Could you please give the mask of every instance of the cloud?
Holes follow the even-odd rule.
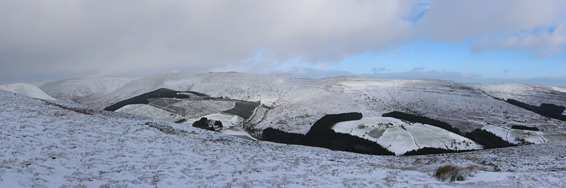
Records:
[[[271,72],[271,74],[282,75],[288,76],[296,78],[310,78],[314,79],[321,78],[325,78],[341,76],[353,76],[354,74],[350,72],[346,71],[336,70],[325,70],[312,68],[304,67],[292,67],[290,68],[284,68],[275,70]]]
[[[541,77],[521,78],[480,78],[473,80],[467,81],[470,83],[515,83],[532,84],[541,85],[554,86],[558,86],[562,87],[566,86],[566,76],[561,75],[563,76],[545,76]]]
[[[300,66],[284,66],[271,60],[266,59],[260,55],[256,55],[255,57],[247,60],[234,63],[221,67],[212,69],[212,71],[217,72],[232,72],[230,71],[263,74],[268,74],[281,75],[288,76],[296,78],[308,78],[312,79],[334,77],[338,76],[342,76],[355,75],[352,73],[347,71],[339,70],[328,70],[320,69],[321,66],[316,68]]]
[[[481,0],[470,1],[466,0],[452,0],[450,1],[432,1],[428,10],[417,23],[420,36],[446,41],[459,42],[473,38],[479,38],[471,50],[477,52],[499,48],[515,50],[533,50],[538,57],[562,54],[566,51],[566,12],[566,1],[560,0],[543,0],[539,1],[523,0],[501,0],[497,1]]]
[[[390,70],[385,67],[375,67],[371,69],[373,73],[378,73]]]
[[[476,74],[465,72],[455,72],[432,70],[427,70],[422,67],[416,67],[411,70],[404,72],[375,72],[371,74],[361,74],[360,76],[376,77],[381,78],[386,78],[409,79],[432,79],[449,80],[461,82],[473,82],[481,76]]]
[[[337,70],[325,70],[313,68],[301,67],[293,67],[289,68],[274,68],[271,74],[282,75],[298,78],[324,78],[342,76],[358,76],[382,78],[393,79],[424,79],[447,80],[465,83],[521,83],[542,85],[555,86],[566,86],[566,76],[562,75],[522,78],[505,78],[485,77],[477,74],[466,72],[455,72],[435,70],[427,70],[421,67],[416,67],[409,71],[401,72],[390,72],[387,70],[379,71],[375,71],[370,74],[355,74],[350,72]],[[506,69],[502,72],[511,72],[511,69]],[[383,69],[377,68],[377,70],[381,70]]]
[[[424,67],[414,67],[411,72],[422,72],[426,69]]]
[[[484,37],[475,43],[472,48],[472,51],[479,52],[490,50],[495,48],[499,48],[517,50],[529,50],[534,51],[536,56],[541,57],[545,57],[562,54],[566,52],[566,25],[553,29],[547,29],[539,31],[529,32],[521,32],[514,35],[506,35],[500,36]]]
[[[447,80],[465,83],[522,83],[543,85],[558,86],[566,86],[566,76],[562,75],[554,76],[530,77],[524,78],[505,78],[485,77],[478,74],[471,73],[467,72],[456,72],[433,70],[426,70],[422,68],[418,67],[410,71],[402,72],[388,72],[368,74],[363,74],[358,76],[376,77],[380,78],[413,79],[430,79]],[[513,70],[506,69],[502,72],[507,73]]]
[[[277,62],[294,59],[312,62],[329,61],[338,61],[343,57],[371,50],[377,50],[409,39],[412,35],[411,22],[402,18],[411,12],[411,1],[379,1],[361,0],[357,1],[315,0],[297,2],[281,1],[256,1],[252,0],[234,1],[228,0],[206,1],[181,1],[177,0],[149,1],[88,1],[84,0],[68,1],[59,0],[47,1],[23,0],[19,1],[0,1],[0,60],[3,68],[0,74],[16,76],[23,73],[30,74],[36,73],[57,75],[62,73],[81,72],[112,74],[135,73],[143,72],[152,73],[174,70],[193,71],[206,71],[247,59],[260,51],[264,52],[263,56]]]
[[[298,78],[324,78],[342,76],[358,76],[382,78],[395,79],[426,79],[447,80],[465,83],[520,83],[555,86],[566,86],[566,76],[562,75],[521,78],[505,78],[485,77],[477,74],[466,72],[455,72],[435,70],[427,70],[421,67],[416,67],[409,71],[401,72],[390,72],[386,70],[372,73],[370,74],[354,74],[350,72],[337,70],[325,70],[313,68],[301,67],[293,67],[289,68],[274,68],[271,74],[282,75]],[[513,70],[506,69],[502,72],[510,72]],[[381,70],[379,67],[377,70]]]
[[[274,68],[289,60],[311,63],[333,63],[349,56],[391,48],[396,48],[408,41],[424,38],[440,41],[460,41],[472,38],[478,38],[471,50],[479,52],[496,48],[532,50],[542,57],[565,53],[566,17],[562,10],[566,10],[566,0],[504,0],[498,1],[476,0],[454,0],[450,1],[422,0],[397,1],[389,0],[360,0],[352,1],[330,0],[308,0],[297,2],[282,0],[220,0],[210,1],[186,0],[139,1],[127,0],[116,1],[62,0],[18,0],[14,1],[0,1],[0,80],[30,79],[58,79],[76,74],[145,75],[174,70],[196,72],[225,69],[270,72],[269,68]],[[262,51],[261,58],[253,63],[245,61]],[[541,28],[553,28],[547,30],[537,31]]]

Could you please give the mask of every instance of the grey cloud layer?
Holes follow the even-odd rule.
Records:
[[[391,42],[403,39],[410,35],[408,23],[399,20],[406,12],[402,3],[391,1],[305,1],[290,3],[286,1],[178,1],[172,0],[156,1],[4,1],[0,2],[0,23],[3,28],[0,32],[0,58],[3,67],[7,67],[12,70],[3,69],[2,74],[8,74],[14,70],[28,69],[40,66],[43,72],[74,71],[89,71],[105,73],[178,69],[201,71],[224,65],[253,56],[259,50],[264,50],[266,55],[272,56],[276,59],[295,58],[299,57],[308,60],[336,60],[345,56],[371,49],[377,49]]]
[[[516,38],[507,37],[508,33],[543,25],[558,25],[556,31],[564,32],[564,23],[556,7],[564,6],[563,1],[496,1],[431,1],[430,10],[415,24],[406,17],[411,15],[416,1],[378,1],[362,0],[354,1],[310,0],[305,1],[245,0],[188,1],[174,0],[150,1],[90,1],[82,0],[68,1],[0,0],[0,80],[15,79],[36,75],[38,79],[76,73],[130,74],[139,73],[154,73],[172,70],[193,71],[204,71],[227,66],[253,56],[259,51],[263,52],[263,57],[274,62],[265,65],[277,66],[279,62],[289,59],[295,59],[313,62],[324,61],[337,61],[344,57],[368,51],[374,51],[401,44],[416,37],[429,37],[439,40],[460,40],[474,35],[489,37],[495,33],[503,32],[504,36],[499,42],[488,41],[477,45],[478,50],[508,45],[517,48],[549,48],[563,54],[564,35],[560,34],[556,37],[529,36]],[[490,19],[490,24],[481,24],[484,19]],[[514,5],[509,8],[504,3],[510,3]],[[495,8],[486,9],[487,4]],[[522,17],[508,15],[527,15]],[[518,44],[513,46],[510,40]]]

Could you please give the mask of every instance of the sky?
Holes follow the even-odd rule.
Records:
[[[320,78],[338,76],[365,76],[385,78],[420,79],[438,79],[477,83],[492,83],[513,82],[534,84],[566,86],[566,1],[562,0],[407,0],[403,1],[389,0],[208,0],[99,0],[0,0],[0,82],[31,82],[45,80],[55,80],[85,75],[98,75],[116,77],[139,77],[174,71],[185,72],[211,72],[234,71],[251,73],[284,75],[301,78]]]

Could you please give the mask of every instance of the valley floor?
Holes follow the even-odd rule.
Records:
[[[449,154],[410,156],[377,156],[335,151],[325,149],[247,140],[173,123],[120,113],[106,112],[75,104],[59,102],[46,102],[0,90],[0,187],[194,187],[198,186],[207,187],[566,187],[566,143],[554,143]],[[432,176],[437,167],[448,164],[464,166],[476,165],[479,170],[475,176],[459,182],[441,182]]]

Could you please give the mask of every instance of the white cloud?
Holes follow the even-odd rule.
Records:
[[[537,56],[544,57],[563,54],[566,50],[566,25],[564,25],[554,29],[555,30],[543,30],[536,32],[524,32],[513,35],[509,35],[494,37],[484,37],[473,45],[472,51],[480,52],[497,48],[511,49],[515,50],[522,49],[534,51]]]
[[[472,1],[464,0],[453,0],[449,1],[433,1],[428,12],[420,19],[417,26],[420,31],[421,36],[428,37],[438,40],[457,42],[472,38],[480,38],[473,46],[472,50],[477,52],[497,48],[501,48],[514,50],[521,49],[530,50],[534,51],[537,55],[542,56],[561,54],[565,53],[566,19],[566,1],[560,0],[542,0],[538,1],[524,0],[500,0],[496,1],[484,0],[476,0]],[[547,28],[556,28],[555,32],[550,32]]]
[[[374,77],[383,78],[410,79],[431,79],[448,80],[465,83],[523,83],[543,85],[560,86],[566,86],[566,76],[562,75],[558,76],[554,75],[539,77],[515,78],[503,78],[485,77],[478,74],[471,73],[467,72],[456,72],[433,70],[427,70],[417,67],[410,71],[402,72],[388,72],[368,74],[359,75],[362,76]],[[513,70],[507,69],[502,72],[507,73]]]
[[[427,70],[422,67],[416,67],[411,70],[404,72],[375,72],[371,74],[362,74],[362,76],[385,78],[409,79],[434,79],[449,80],[463,82],[472,82],[481,76],[476,74],[465,72],[453,72],[445,71],[431,70]]]
[[[271,74],[282,75],[288,76],[296,78],[315,78],[313,79],[321,78],[325,78],[341,76],[350,76],[355,75],[352,73],[347,71],[335,70],[327,70],[319,69],[304,67],[292,67],[290,68],[279,68],[274,70],[270,72]]]

